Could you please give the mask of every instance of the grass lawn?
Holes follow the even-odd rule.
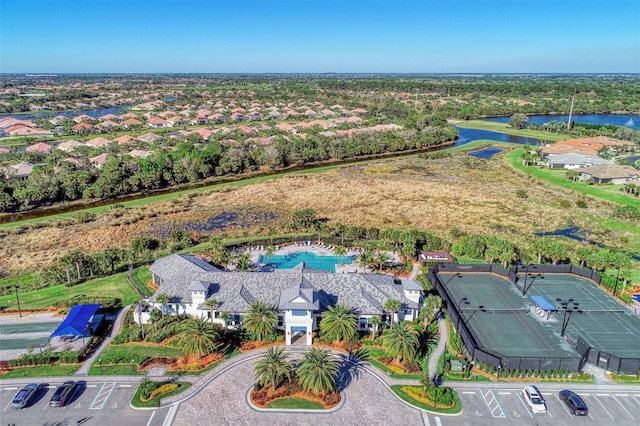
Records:
[[[127,364],[110,365],[103,365],[102,368],[97,360],[92,366],[89,371],[88,376],[125,376],[146,375],[147,371],[139,371],[133,367],[130,362],[127,366]]]
[[[431,405],[426,404],[413,398],[402,390],[403,385],[392,385],[391,388],[393,392],[401,398],[401,399],[409,404],[421,409],[431,412],[447,414],[459,414],[462,410],[462,404],[455,390],[452,389],[454,401],[453,407],[449,408],[435,408]]]
[[[622,186],[610,184],[600,185],[590,185],[584,182],[572,182],[566,178],[567,169],[555,169],[543,168],[532,166],[525,167],[522,163],[521,159],[524,149],[520,148],[508,153],[505,157],[505,161],[513,168],[538,179],[569,190],[577,192],[603,200],[616,203],[621,205],[632,206],[640,208],[640,199],[627,194],[621,190]]]
[[[183,355],[180,349],[157,344],[141,343],[129,343],[120,345],[110,345],[100,354],[103,364],[116,364],[120,363],[127,364],[131,364],[131,359],[135,359],[135,365],[150,357],[165,357],[170,358]],[[93,367],[98,367],[95,363]]]
[[[142,266],[135,269],[132,274],[132,278],[136,283],[141,291],[147,296],[151,296],[156,291],[147,285],[152,278],[152,274],[146,266]]]
[[[46,310],[65,300],[70,300],[77,296],[85,295],[98,299],[112,297],[117,297],[121,299],[121,305],[125,306],[132,303],[138,298],[137,294],[133,288],[128,282],[126,273],[120,273],[106,277],[94,279],[71,287],[66,287],[63,285],[58,285],[38,290],[19,293],[20,304],[22,310]],[[17,304],[15,293],[0,296],[0,306],[4,307],[6,311],[17,311]]]
[[[63,365],[59,366],[39,365],[39,366],[15,368],[6,374],[0,375],[0,379],[8,379],[32,377],[63,376],[71,376],[77,371],[80,365]]]
[[[456,121],[455,125],[460,127],[486,130],[518,136],[529,137],[543,140],[554,141],[567,140],[572,138],[571,136],[535,130],[521,129],[523,130],[514,129],[505,123],[493,122],[481,120],[469,120],[467,121]]]
[[[288,398],[284,398],[272,401],[265,408],[276,409],[324,409],[323,405],[317,402],[295,397]]]

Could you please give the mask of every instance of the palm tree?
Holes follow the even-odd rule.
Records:
[[[251,264],[250,254],[248,253],[241,253],[237,259],[236,264],[236,268],[240,271],[247,271],[249,268]]]
[[[203,317],[196,317],[185,320],[182,324],[182,332],[179,340],[178,345],[185,354],[196,354],[199,361],[203,355],[208,355],[216,350],[219,344],[220,334],[220,329],[209,322]]]
[[[395,313],[399,311],[401,304],[399,300],[391,298],[386,300],[383,306],[384,310],[390,313],[390,323],[393,324],[394,318]]]
[[[275,252],[275,247],[272,245],[270,245],[265,248],[265,257],[269,257],[273,256]]]
[[[227,329],[228,321],[231,317],[231,313],[228,311],[222,311],[220,314],[220,319],[222,319],[224,323],[223,327],[223,331],[226,331]]]
[[[373,253],[370,249],[366,249],[359,255],[358,260],[359,264],[364,267],[362,268],[369,267],[375,265],[375,259]]]
[[[339,256],[341,257],[346,255],[347,253],[347,249],[343,246],[336,246],[333,251],[334,253],[334,255]],[[342,259],[339,259],[339,263],[342,264]]]
[[[382,270],[383,267],[386,262],[391,258],[390,255],[384,252],[377,252],[375,255],[376,263],[378,267],[379,270]]]
[[[336,390],[336,383],[335,376],[339,369],[339,364],[337,359],[326,349],[317,347],[313,347],[304,353],[304,358],[296,373],[300,385],[305,392],[314,392],[315,394],[324,393]]]
[[[384,333],[384,344],[388,352],[391,356],[396,357],[398,363],[405,359],[411,359],[415,354],[419,343],[418,334],[414,329],[410,327],[408,322],[402,321],[392,325],[390,329]]]
[[[258,384],[264,386],[268,384],[272,385],[274,391],[285,379],[290,380],[292,375],[293,368],[291,363],[288,361],[284,346],[271,346],[263,353],[260,359],[255,366],[255,376]]]
[[[376,338],[379,324],[381,321],[380,317],[376,315],[368,319],[368,322],[373,325],[372,332],[372,340],[375,340]]]
[[[205,306],[209,307],[210,308],[210,312],[211,322],[213,325],[214,315],[214,311],[215,309],[219,304],[218,300],[214,298],[210,298],[205,301]]]
[[[322,333],[335,338],[337,343],[341,340],[349,340],[356,334],[357,326],[357,320],[355,315],[348,306],[338,304],[334,306],[329,306],[327,311],[323,314],[320,326]]]
[[[277,323],[278,319],[277,313],[273,307],[262,301],[256,301],[250,305],[244,318],[243,325],[249,332],[254,333],[258,335],[258,340],[261,341],[263,336],[271,333],[275,329],[274,325]]]
[[[162,317],[164,321],[165,315],[165,304],[169,303],[169,302],[171,298],[167,293],[162,293],[158,295],[156,299],[161,305],[161,306]]]
[[[425,328],[434,318],[437,312],[442,305],[442,299],[438,295],[430,294],[424,299],[422,307],[420,311],[420,316],[423,317],[423,323]]]

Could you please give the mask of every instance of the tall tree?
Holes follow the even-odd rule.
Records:
[[[219,347],[220,329],[209,322],[203,317],[197,317],[188,319],[182,322],[182,332],[178,341],[179,346],[185,354],[195,354],[199,361],[203,355],[207,355],[215,351]]]
[[[423,305],[420,311],[420,315],[423,319],[425,329],[429,323],[435,318],[436,314],[442,305],[442,299],[437,295],[433,294],[429,294],[423,301]]]
[[[236,268],[241,271],[245,271],[249,270],[251,263],[250,253],[243,253],[238,256],[238,257],[236,261]]]
[[[214,319],[214,311],[217,307],[219,304],[218,300],[214,298],[210,298],[205,301],[205,306],[206,306],[210,308],[210,318],[213,325]]]
[[[316,394],[331,392],[336,390],[336,375],[339,369],[339,363],[335,356],[325,349],[317,347],[313,347],[304,353],[304,357],[301,364],[296,373],[300,386],[307,392],[313,392]]]
[[[166,293],[160,293],[156,298],[156,299],[161,305],[161,306],[162,317],[164,321],[165,315],[165,305],[170,302],[171,297]]]
[[[384,345],[391,356],[396,357],[398,363],[405,359],[411,359],[415,354],[419,343],[418,334],[410,325],[407,321],[401,321],[392,325],[384,334]]]
[[[338,304],[334,306],[329,306],[327,311],[323,313],[320,326],[322,333],[335,339],[336,343],[342,340],[349,340],[356,334],[357,328],[357,321],[356,316],[348,306]]]
[[[393,324],[394,320],[394,316],[396,312],[398,312],[401,306],[401,302],[399,300],[392,298],[390,298],[385,301],[383,305],[383,309],[388,312],[390,313],[390,323]]]
[[[372,340],[375,340],[377,335],[378,328],[381,321],[380,317],[376,315],[369,318],[368,321],[373,326],[372,329]]]
[[[263,336],[273,332],[278,319],[277,313],[274,308],[263,301],[256,301],[250,305],[244,317],[243,325],[248,331],[257,335],[260,342]]]
[[[284,346],[271,346],[261,355],[260,359],[255,366],[255,375],[257,383],[261,386],[271,385],[274,391],[285,379],[290,380],[292,376],[293,369],[292,364],[288,361]]]

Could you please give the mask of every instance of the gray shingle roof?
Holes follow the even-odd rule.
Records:
[[[304,277],[303,278],[299,285],[284,290],[280,293],[280,297],[278,307],[281,310],[305,310],[318,311],[320,308],[318,292],[310,285]],[[301,299],[303,302],[295,302],[296,299]]]
[[[192,256],[173,255],[157,260],[149,269],[161,279],[161,284],[150,300],[154,301],[158,294],[167,292],[176,302],[191,303],[189,288],[193,281],[201,281],[210,283],[208,297],[215,297],[219,302],[218,310],[239,313],[245,312],[249,305],[256,300],[261,300],[276,307],[280,306],[281,294],[288,290],[298,288],[308,298],[307,289],[315,290],[317,297],[313,297],[311,301],[314,307],[318,302],[320,310],[326,310],[328,306],[338,303],[346,305],[361,314],[379,315],[383,314],[382,306],[386,300],[391,298],[399,300],[404,308],[418,309],[418,305],[405,297],[403,284],[396,284],[391,276],[378,274],[336,274],[322,271],[306,272],[277,269],[273,272],[230,272],[220,271],[207,264],[202,268],[192,261]]]

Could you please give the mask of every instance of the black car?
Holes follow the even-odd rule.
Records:
[[[581,397],[572,391],[568,390],[561,390],[559,394],[560,399],[565,403],[571,413],[578,416],[584,416],[588,415],[588,409],[585,403],[581,398]]]
[[[16,409],[21,409],[27,407],[34,396],[38,393],[40,387],[37,383],[28,384],[17,393],[14,397],[11,404],[11,408]]]
[[[75,391],[77,386],[76,382],[72,381],[67,381],[58,387],[52,396],[48,406],[55,407],[63,407],[71,396],[73,395]]]

